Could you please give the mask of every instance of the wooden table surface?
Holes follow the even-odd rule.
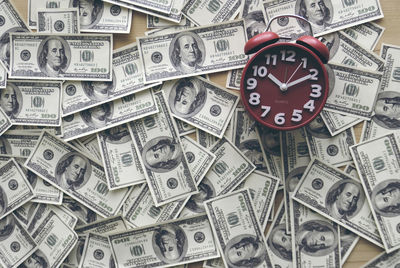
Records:
[[[380,0],[384,15],[384,18],[376,21],[375,22],[386,28],[382,38],[374,51],[379,55],[380,48],[382,43],[394,44],[400,46],[400,0]],[[343,268],[355,268],[361,266],[384,250],[361,238],[344,265]],[[136,41],[136,37],[144,36],[144,32],[148,30],[146,27],[146,15],[135,11],[133,14],[132,28],[130,34],[114,34],[114,48],[118,48]],[[10,0],[18,10],[23,18],[27,21],[28,0]],[[210,77],[212,81],[224,87],[225,86],[227,71],[215,74],[211,74]],[[361,133],[362,124],[360,124],[355,127],[356,136],[358,140]],[[278,203],[282,200],[282,194],[278,192],[275,209]],[[192,264],[188,267],[201,267],[201,263],[197,263],[196,264]]]

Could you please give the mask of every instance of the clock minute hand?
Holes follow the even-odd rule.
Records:
[[[282,87],[283,83],[276,78],[272,73],[269,73],[268,75],[268,79],[269,77],[274,83],[280,87]]]
[[[313,76],[310,74],[308,75],[307,75],[294,81],[287,84],[287,86],[288,88],[295,85],[307,80],[311,78]]]

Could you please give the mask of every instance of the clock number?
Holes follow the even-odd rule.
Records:
[[[265,77],[267,74],[267,68],[264,66],[260,66],[260,67],[256,65],[254,66],[253,67],[253,76],[257,76],[258,75],[260,77]]]
[[[310,79],[313,80],[318,80],[318,75],[319,73],[317,69],[310,69],[311,77]]]
[[[275,124],[279,125],[283,125],[285,122],[285,113],[278,113],[275,115],[274,122],[275,120]]]
[[[259,104],[260,102],[260,94],[256,92],[252,92],[250,95],[249,102],[251,105],[255,105],[254,106]]]
[[[271,106],[266,106],[262,105],[261,108],[261,109],[265,111],[261,114],[261,117],[265,117],[269,112],[271,110]]]
[[[308,110],[309,112],[313,112],[315,108],[314,101],[315,100],[309,100],[303,107],[303,108]]]
[[[301,59],[303,63],[303,69],[306,69],[307,67],[307,63],[308,59],[304,57],[304,58]]]
[[[292,50],[287,50],[289,51],[283,50],[279,52],[282,54],[281,60],[283,61],[294,62],[295,62],[295,60],[296,52]]]
[[[273,54],[275,55],[267,54],[266,57],[266,64],[269,65],[271,64],[271,58],[272,60],[272,64],[274,67],[277,63],[277,55]]]
[[[257,87],[257,80],[254,78],[248,78],[247,81],[247,90],[251,90]]]
[[[296,122],[298,122],[302,120],[302,110],[294,109],[292,115],[291,121]]]
[[[311,91],[310,97],[317,98],[318,98],[323,94],[321,93],[322,87],[320,85],[316,84],[312,84],[311,87],[312,93]]]

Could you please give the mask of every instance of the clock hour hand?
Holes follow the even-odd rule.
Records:
[[[276,78],[273,74],[269,73],[268,75],[268,79],[269,77],[274,83],[280,87],[282,87],[283,83]]]
[[[313,76],[310,74],[308,75],[307,75],[294,81],[287,84],[287,88],[289,88],[290,87],[298,84],[311,78]]]

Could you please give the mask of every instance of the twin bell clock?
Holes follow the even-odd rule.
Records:
[[[266,31],[251,38],[246,44],[244,49],[246,54],[254,54],[245,66],[242,76],[240,89],[242,101],[246,109],[255,120],[266,127],[278,130],[291,130],[302,127],[311,122],[321,111],[328,97],[329,83],[327,72],[325,66],[329,59],[329,50],[324,44],[314,37],[310,26],[311,36],[302,36],[294,42],[277,42],[280,38],[276,33]],[[306,21],[303,17],[292,15],[283,15],[293,17]],[[278,16],[271,20],[266,30],[268,30],[273,20],[278,19],[283,16]]]

